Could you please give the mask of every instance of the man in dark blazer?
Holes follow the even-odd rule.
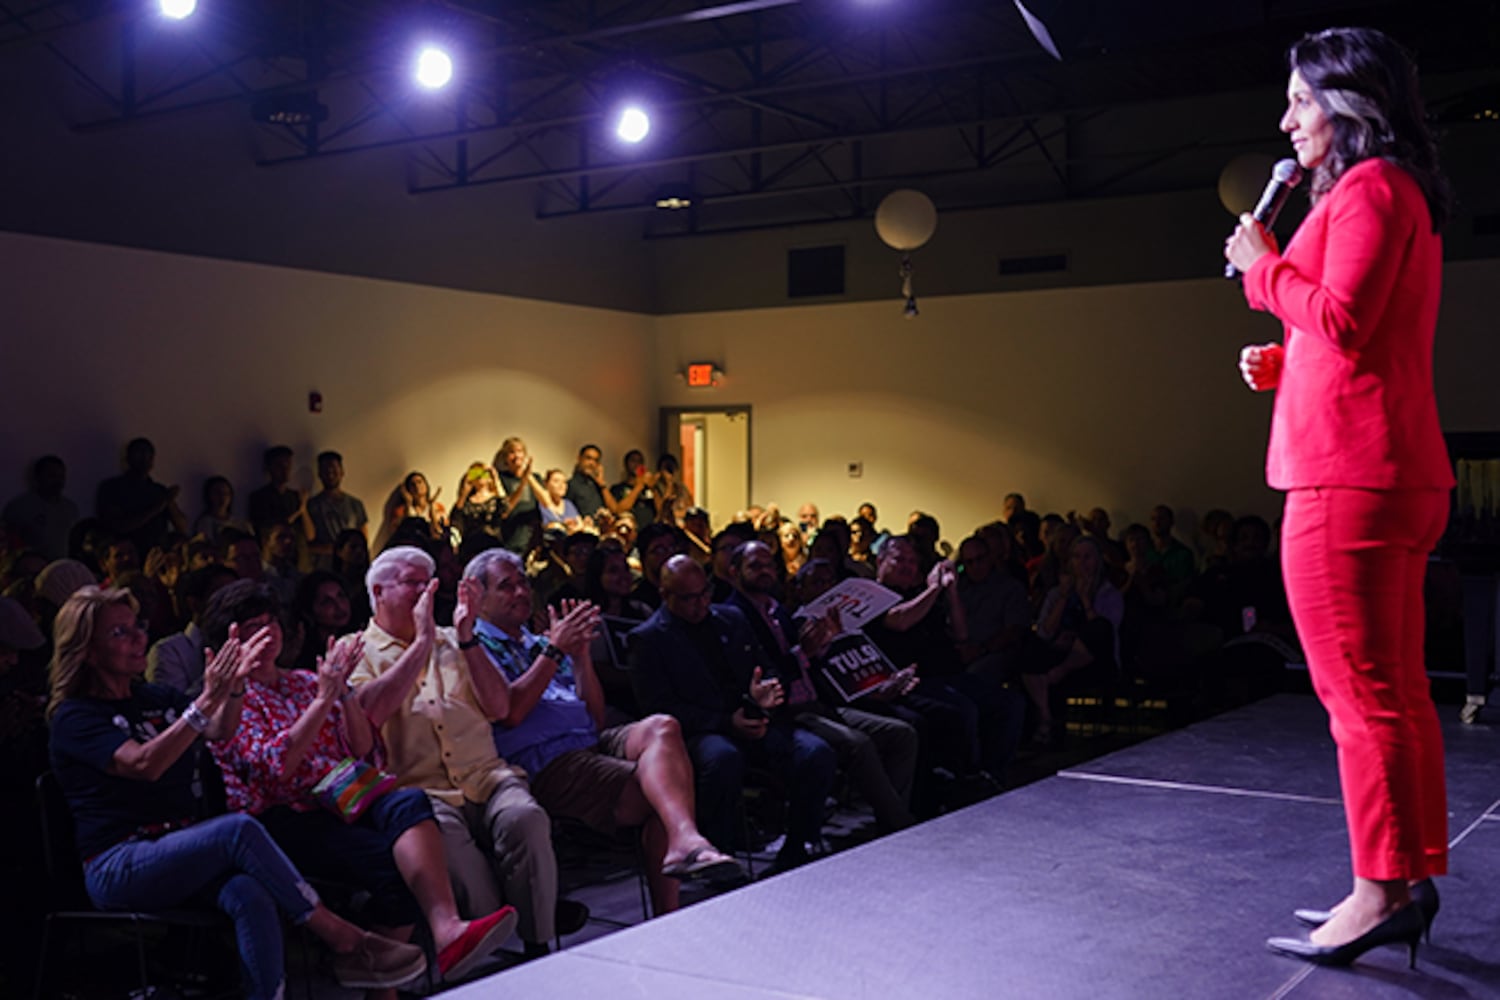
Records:
[[[819,662],[835,632],[822,620],[799,627],[789,611],[773,596],[776,588],[775,556],[767,544],[755,540],[741,544],[729,558],[736,590],[728,603],[743,613],[764,653],[762,661],[787,692],[786,704],[773,714],[787,713],[798,727],[810,731],[832,747],[863,798],[872,806],[880,832],[899,830],[915,823],[909,807],[918,753],[917,729],[903,720],[864,711],[844,703],[837,694],[819,687]]]
[[[739,804],[746,764],[778,774],[788,794],[787,837],[776,859],[779,870],[797,866],[808,859],[807,844],[820,836],[824,804],[833,782],[836,755],[820,738],[791,724],[791,719],[773,720],[768,711],[785,700],[781,684],[757,663],[762,655],[746,618],[734,607],[710,604],[712,587],[702,568],[688,556],[678,555],[664,564],[661,575],[662,607],[629,635],[633,685],[641,711],[668,713],[677,719],[696,770],[699,827],[714,843],[727,844],[737,841]]]

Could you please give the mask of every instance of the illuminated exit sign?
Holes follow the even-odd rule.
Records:
[[[687,367],[687,385],[694,388],[707,387],[713,387],[716,383],[716,374],[715,366],[711,363],[690,363]]]

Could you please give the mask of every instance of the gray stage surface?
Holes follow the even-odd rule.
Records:
[[[1404,947],[1377,949],[1347,970],[1317,969],[1264,950],[1265,936],[1297,933],[1291,909],[1332,904],[1348,890],[1347,850],[1333,757],[1322,709],[1309,696],[1281,695],[1149,741],[937,820],[448,992],[452,1000],[569,998],[683,1000],[959,998],[1323,998],[1500,997],[1500,729],[1460,726],[1445,708],[1453,873],[1440,881],[1442,909],[1415,971],[1407,971]]]

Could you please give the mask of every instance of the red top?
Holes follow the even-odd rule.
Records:
[[[223,772],[229,809],[256,815],[281,804],[301,813],[320,808],[312,793],[313,786],[349,754],[342,737],[342,703],[335,702],[295,771],[284,773],[284,761],[291,728],[317,697],[318,676],[308,671],[281,671],[274,685],[269,686],[247,677],[240,726],[229,740],[208,743]],[[373,763],[380,766],[378,742]]]
[[[1256,262],[1244,276],[1244,292],[1251,307],[1273,313],[1285,323],[1285,358],[1274,405],[1267,463],[1268,484],[1277,489],[1330,486],[1382,489],[1451,488],[1455,482],[1440,427],[1433,386],[1432,353],[1441,286],[1442,244],[1432,227],[1426,200],[1413,178],[1397,166],[1376,157],[1351,167],[1311,211],[1281,256],[1271,252]]]

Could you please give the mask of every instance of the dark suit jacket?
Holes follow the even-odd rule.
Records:
[[[663,607],[629,634],[632,683],[640,709],[645,713],[666,713],[677,719],[686,737],[709,732],[732,735],[731,717],[747,694],[753,670],[759,661],[758,648],[749,624],[738,608],[712,604],[707,621],[720,642],[732,676],[725,683],[704,660],[689,632],[690,627]]]
[[[789,650],[784,653],[780,643],[765,618],[743,593],[735,591],[728,602],[740,611],[749,624],[761,651],[760,661],[765,669],[765,676],[773,676],[780,680],[788,701],[773,713],[774,719],[791,718],[801,712],[828,713],[817,699],[827,694],[820,688],[814,691],[814,700],[793,704],[793,683],[801,679],[802,669],[795,654]],[[775,616],[789,645],[794,647],[798,644],[799,632],[796,622],[788,609],[778,602]],[[809,678],[816,686],[821,673],[816,664],[809,664]]]

